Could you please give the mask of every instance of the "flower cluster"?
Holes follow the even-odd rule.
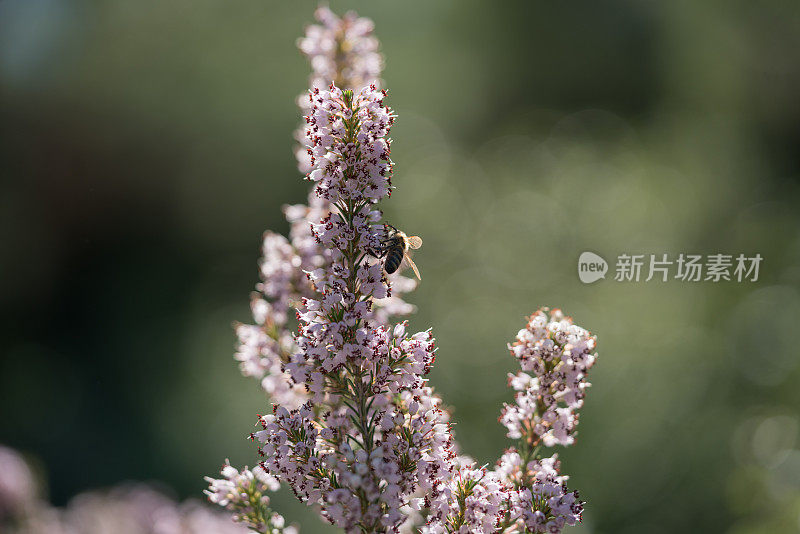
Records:
[[[71,500],[66,508],[54,508],[40,498],[40,488],[27,462],[14,450],[0,446],[0,532],[11,534],[106,534],[110,532],[123,532],[127,534],[246,534],[248,530],[232,521],[228,514],[207,507],[196,501],[177,503],[156,490],[141,484],[130,484],[113,488],[106,491],[96,491],[80,494]],[[279,526],[283,519],[276,515],[273,521],[274,529],[258,531],[271,534],[296,534],[296,528]]]
[[[373,36],[374,24],[370,19],[358,17],[355,13],[350,12],[339,18],[328,7],[322,6],[315,11],[315,17],[320,24],[310,25],[306,28],[306,35],[297,41],[298,47],[307,58],[312,68],[309,83],[310,88],[325,89],[332,83],[341,88],[357,90],[371,84],[380,85],[380,77],[383,65],[383,57],[378,53],[379,41]],[[304,131],[302,126],[295,133],[299,145],[295,151],[300,171],[305,174],[309,172],[312,166],[304,142]],[[305,93],[297,100],[304,115],[308,112],[310,106]]]
[[[356,91],[320,86],[339,80],[348,88],[379,76],[381,63],[369,21],[350,14],[340,19],[323,7],[316,12],[323,26],[312,26],[299,45],[313,63],[312,89],[300,104],[308,116],[301,132],[304,157],[300,167],[315,184],[307,205],[288,206],[283,210],[292,227],[288,239],[270,232],[265,234],[259,291],[251,300],[255,325],[235,325],[240,344],[236,356],[244,375],[256,377],[275,404],[280,406],[273,415],[260,420],[265,429],[256,436],[270,453],[270,436],[282,436],[279,426],[298,439],[286,441],[284,464],[279,464],[277,455],[267,454],[264,465],[309,504],[320,504],[323,517],[346,528],[354,524],[399,524],[404,518],[393,505],[406,506],[414,491],[436,496],[444,487],[439,474],[452,470],[447,461],[455,447],[449,432],[449,417],[439,398],[422,378],[433,362],[433,340],[428,332],[405,335],[405,324],[391,326],[391,318],[414,311],[398,294],[414,289],[415,281],[396,275],[390,285],[379,262],[371,257],[382,247],[381,213],[370,206],[390,193],[391,164],[387,134],[394,117],[383,104],[384,93],[373,84]],[[344,499],[344,489],[321,500],[326,478],[292,468],[292,453],[313,463],[315,458],[328,459],[323,468],[337,486],[346,483],[360,497]],[[360,457],[369,450],[368,472],[352,462],[332,463],[340,448],[350,448],[353,435],[357,442],[351,444]],[[296,319],[300,335],[291,334]],[[362,507],[365,494],[372,502]],[[348,51],[329,55],[335,49]]]
[[[515,343],[509,346],[510,353],[519,361],[522,371],[509,376],[509,384],[517,392],[514,405],[504,405],[500,420],[508,430],[508,437],[518,440],[518,448],[511,448],[500,458],[495,471],[500,480],[510,488],[507,513],[501,526],[517,531],[558,533],[567,525],[573,525],[580,521],[584,503],[580,500],[577,492],[566,488],[567,477],[560,474],[560,463],[555,454],[549,457],[538,456],[540,446],[569,445],[574,443],[574,431],[578,418],[577,410],[582,406],[585,390],[590,385],[586,380],[586,373],[596,360],[595,347],[597,339],[584,329],[576,325],[558,309],[551,311],[543,307],[529,318],[525,329],[520,330]],[[532,376],[523,371],[533,372]]]
[[[317,195],[331,202],[373,203],[388,195],[391,187],[391,162],[389,158],[389,143],[386,137],[394,119],[389,110],[383,103],[386,93],[371,85],[350,96],[332,84],[329,90],[314,89],[308,94],[313,107],[307,117],[306,142],[311,159],[312,170],[308,178],[317,183],[316,190]],[[375,221],[375,215],[368,211],[353,214],[359,218],[358,223],[362,225]],[[380,243],[368,241],[362,244],[374,250]],[[361,228],[354,229],[364,235],[370,234]]]
[[[398,275],[386,276],[381,259],[386,247],[386,226],[376,205],[392,193],[389,131],[395,119],[376,81],[382,64],[370,21],[349,14],[340,19],[323,7],[316,14],[321,26],[311,26],[299,45],[312,62],[311,89],[300,102],[306,120],[298,132],[300,169],[313,184],[307,205],[287,206],[284,211],[291,228],[288,239],[269,232],[265,234],[260,284],[251,304],[256,325],[236,325],[240,344],[236,357],[244,374],[260,379],[273,404],[272,414],[257,417],[261,429],[251,435],[263,460],[255,471],[223,467],[223,480],[210,479],[209,499],[235,512],[235,519],[262,532],[270,513],[264,492],[278,482],[288,487],[301,501],[315,508],[324,520],[349,532],[493,533],[556,532],[579,521],[584,506],[576,492],[568,490],[556,456],[539,456],[541,446],[571,445],[586,386],[585,373],[594,362],[594,338],[558,311],[539,310],[510,347],[523,369],[509,380],[517,393],[514,405],[506,405],[500,419],[517,442],[490,471],[457,454],[446,409],[425,378],[434,362],[436,349],[430,331],[410,333],[406,322],[395,323],[393,318],[414,312],[397,294],[412,290],[416,282]]]
[[[580,500],[577,492],[569,490],[566,485],[567,477],[560,474],[560,464],[556,454],[545,458],[539,455],[541,446],[569,445],[574,442],[574,428],[577,423],[577,409],[582,406],[585,388],[589,386],[585,379],[587,370],[594,364],[596,339],[560,311],[542,308],[530,317],[525,329],[520,331],[514,344],[509,346],[512,355],[516,357],[524,371],[532,371],[534,376],[521,372],[509,376],[511,387],[517,391],[515,405],[505,405],[499,420],[507,427],[509,437],[518,440],[517,447],[508,449],[498,462],[494,470],[482,477],[477,476],[473,466],[463,462],[449,483],[451,503],[444,513],[430,513],[425,533],[451,532],[500,533],[542,532],[560,533],[564,527],[580,521],[584,503]],[[489,517],[496,518],[492,525]]]
[[[560,464],[556,455],[538,460],[531,455],[524,460],[516,450],[510,449],[500,458],[495,472],[499,479],[510,488],[504,519],[501,523],[506,532],[541,532],[560,533],[565,525],[574,525],[580,521],[583,507],[577,492],[568,490],[565,483],[568,477],[560,475]]]
[[[94,492],[82,494],[73,499],[57,521],[46,529],[42,528],[40,532],[52,532],[51,527],[66,534],[104,534],[115,531],[122,531],[134,534],[245,534],[246,530],[218,512],[209,510],[199,503],[194,501],[178,504],[160,493],[146,486],[134,485],[115,488],[107,492]]]
[[[239,345],[235,356],[244,375],[256,378],[274,403],[296,409],[308,399],[305,389],[291,381],[290,377],[283,369],[297,348],[294,342],[295,310],[303,298],[314,298],[318,293],[305,273],[329,268],[331,264],[330,250],[320,244],[311,227],[329,216],[331,209],[330,201],[312,190],[307,204],[285,206],[284,213],[290,227],[288,239],[272,232],[265,232],[260,272],[262,280],[250,302],[255,325],[235,324]],[[379,42],[372,36],[373,22],[350,13],[339,18],[326,7],[319,7],[314,15],[321,24],[309,26],[305,37],[299,40],[298,45],[307,56],[312,67],[310,86],[324,90],[333,82],[343,89],[359,89],[369,82],[377,83],[382,69],[382,58],[377,52]],[[386,297],[373,301],[375,324],[388,324],[392,317],[409,315],[415,308],[404,301],[400,295],[413,290],[417,283],[408,277],[396,276]],[[300,145],[297,151],[299,169],[304,175],[312,171],[312,156],[308,144],[308,122],[295,132]],[[298,102],[305,116],[311,113],[313,102],[305,92]]]
[[[36,499],[36,485],[33,474],[24,459],[14,450],[0,445],[0,527],[17,520],[29,509]]]
[[[242,523],[254,531],[264,534],[296,534],[296,527],[286,527],[284,518],[270,509],[270,499],[267,493],[276,491],[279,487],[278,481],[273,477],[269,475],[259,465],[252,470],[245,467],[241,470],[233,468],[227,459],[221,471],[222,479],[206,478],[210,485],[209,489],[205,491],[210,501],[225,508],[233,513],[234,521]]]
[[[553,310],[548,318],[547,309],[540,309],[530,317],[527,326],[518,333],[516,342],[509,346],[511,353],[519,360],[522,370],[532,372],[533,376],[523,372],[510,376],[509,385],[518,392],[515,405],[505,405],[501,420],[508,430],[508,436],[517,439],[526,434],[535,446],[541,441],[545,446],[573,444],[574,438],[573,433],[578,421],[577,410],[582,406],[586,388],[590,386],[586,379],[586,373],[595,361],[594,349],[597,340],[588,332],[575,324],[559,310]]]
[[[390,326],[377,321],[373,300],[387,297],[391,289],[381,264],[374,256],[382,245],[381,214],[373,205],[389,194],[391,170],[387,135],[394,117],[383,102],[386,93],[370,85],[357,93],[332,86],[327,90],[313,89],[306,133],[315,169],[309,174],[318,195],[329,202],[333,209],[312,227],[312,235],[327,252],[330,263],[324,268],[305,271],[316,297],[304,297],[297,307],[299,330],[294,340],[297,350],[283,367],[296,385],[303,385],[311,401],[296,408],[277,406],[273,414],[260,418],[263,429],[252,436],[261,443],[264,470],[288,485],[301,501],[318,506],[324,519],[349,531],[395,531],[406,519],[400,511],[419,489],[436,498],[444,488],[441,475],[452,472],[453,446],[445,413],[423,378],[434,361],[434,342],[429,332],[407,333],[405,323]]]
[[[431,511],[427,524],[421,530],[422,534],[442,534],[450,532],[477,534],[490,534],[495,532],[504,512],[508,499],[508,489],[493,472],[489,472],[484,468],[476,468],[474,462],[467,458],[459,458],[457,471],[454,477],[450,480],[445,505]]]
[[[383,64],[383,57],[378,53],[379,41],[373,36],[374,22],[367,18],[358,17],[354,12],[349,12],[340,18],[327,7],[321,6],[315,11],[315,17],[320,24],[310,25],[306,28],[306,35],[298,41],[298,48],[307,56],[312,68],[310,87],[323,88],[332,83],[338,86],[349,88],[362,87],[376,82],[380,76]]]

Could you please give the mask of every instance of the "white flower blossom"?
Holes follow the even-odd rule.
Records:
[[[233,520],[239,522],[256,532],[268,534],[292,534],[296,532],[295,527],[286,527],[284,518],[270,509],[270,498],[267,492],[275,492],[279,487],[279,482],[273,477],[266,473],[262,467],[258,466],[251,470],[245,466],[241,471],[231,466],[227,459],[221,470],[222,479],[206,478],[210,488],[205,492],[210,502],[217,504],[234,513]]]
[[[263,469],[291,488],[301,501],[318,506],[324,518],[347,531],[380,531],[396,529],[407,519],[400,511],[420,491],[430,498],[436,498],[444,491],[451,472],[454,453],[446,415],[424,379],[434,361],[434,344],[430,332],[408,333],[405,323],[389,326],[378,318],[374,301],[390,296],[390,285],[375,252],[381,248],[381,214],[372,206],[390,193],[391,167],[387,135],[394,118],[383,102],[385,93],[370,85],[355,93],[332,86],[326,90],[313,89],[309,95],[312,106],[305,128],[314,167],[308,178],[315,182],[315,193],[329,202],[332,209],[310,228],[313,238],[325,250],[323,266],[304,270],[314,296],[303,297],[296,313],[300,326],[294,341],[297,349],[283,368],[295,384],[304,386],[310,401],[298,407],[278,405],[273,414],[259,418],[263,429],[252,436],[259,442]]]
[[[324,88],[333,83],[339,87],[353,89],[375,83],[379,80],[383,65],[383,57],[378,53],[379,41],[373,36],[374,24],[369,18],[358,17],[354,12],[349,12],[340,18],[327,7],[321,6],[315,11],[315,17],[320,24],[310,25],[306,28],[306,35],[298,41],[298,47],[307,57],[312,68],[309,84],[311,88]]]
[[[331,211],[330,200],[312,191],[306,204],[284,206],[284,214],[291,227],[288,239],[271,232],[265,232],[260,267],[261,280],[251,304],[255,325],[235,324],[239,341],[236,358],[244,375],[256,378],[273,402],[296,409],[309,398],[303,387],[293,383],[283,369],[296,349],[293,338],[295,327],[295,309],[303,298],[314,298],[316,291],[306,273],[329,268],[331,261],[329,250],[317,241],[311,227],[327,217]],[[378,52],[379,43],[372,33],[374,25],[369,19],[361,18],[351,12],[340,18],[323,5],[314,14],[320,25],[311,25],[306,30],[306,36],[298,41],[298,46],[308,58],[313,70],[309,82],[312,88],[325,89],[334,82],[343,89],[359,89],[370,83],[378,84],[383,61]],[[416,288],[416,281],[403,276],[395,276],[385,297],[374,299],[376,324],[389,324],[393,318],[413,313],[414,308],[399,296]],[[312,158],[305,123],[295,133],[301,148],[297,149],[300,171],[305,174],[311,171]],[[310,114],[313,103],[306,92],[298,101],[304,114]]]
[[[265,233],[260,284],[251,304],[255,325],[236,325],[239,347],[236,357],[244,374],[259,379],[273,404],[273,413],[257,418],[262,429],[250,435],[263,458],[257,471],[238,470],[225,463],[222,479],[210,479],[209,499],[233,511],[242,523],[270,502],[264,491],[280,482],[329,522],[348,532],[502,533],[557,532],[579,521],[583,506],[576,492],[567,489],[556,456],[540,457],[539,446],[571,445],[586,386],[585,373],[593,365],[595,338],[557,311],[538,310],[510,348],[523,369],[508,381],[517,394],[514,405],[506,405],[500,418],[519,447],[507,450],[493,471],[478,467],[468,457],[458,456],[443,403],[424,379],[436,358],[431,331],[407,332],[408,324],[393,319],[415,311],[399,294],[413,290],[417,282],[400,276],[387,277],[380,259],[387,228],[376,205],[392,192],[389,130],[395,119],[377,82],[382,63],[370,21],[349,14],[339,19],[325,7],[315,13],[320,25],[311,26],[298,44],[312,64],[311,90],[299,101],[306,119],[298,133],[300,169],[314,185],[307,204],[283,208],[291,227],[289,237]]]
[[[300,50],[307,58],[312,69],[309,79],[309,88],[325,89],[332,83],[343,89],[357,90],[371,84],[380,86],[380,78],[383,65],[383,57],[378,53],[379,41],[373,36],[374,24],[369,18],[358,17],[354,12],[347,12],[343,17],[339,17],[326,6],[320,6],[315,13],[315,17],[320,24],[309,25],[306,29],[306,35],[298,40],[297,45]],[[303,175],[311,171],[311,160],[307,147],[303,144],[305,135],[302,126],[294,133],[299,145],[295,151],[299,169]],[[305,116],[311,107],[304,92],[298,99],[298,103]]]
[[[33,505],[36,499],[37,487],[33,474],[28,465],[19,453],[8,447],[0,446],[0,527],[4,521],[9,521],[14,518],[24,515],[27,509]]]
[[[577,410],[582,406],[586,388],[590,386],[586,379],[586,373],[594,364],[596,356],[593,352],[597,339],[584,329],[576,325],[559,310],[553,310],[548,317],[548,310],[544,307],[531,316],[526,327],[518,333],[516,342],[508,348],[519,361],[523,371],[509,377],[509,385],[517,391],[516,402],[511,405],[505,405],[501,420],[508,430],[508,436],[515,439],[526,437],[535,446],[541,442],[546,446],[569,445],[574,442],[573,434],[578,421]]]
[[[12,534],[107,534],[111,532],[125,534],[246,534],[249,530],[231,520],[229,515],[193,500],[177,503],[160,492],[142,484],[128,484],[109,489],[82,493],[76,496],[63,508],[52,507],[37,496],[37,488],[28,465],[16,451],[0,446],[0,532]],[[228,465],[222,470],[227,478],[217,482],[215,498],[227,499],[229,507],[241,496],[225,495],[238,483],[240,489],[254,487],[271,490],[277,488],[277,482],[261,470],[239,473]],[[297,534],[297,528],[285,525],[282,517],[273,513],[263,525],[247,525],[264,534]]]
[[[449,480],[447,499],[443,501],[446,505],[432,510],[427,524],[421,529],[422,534],[436,534],[454,532],[465,534],[491,534],[495,533],[505,511],[505,506],[509,499],[509,488],[505,486],[495,473],[488,471],[484,468],[476,468],[474,462],[464,458],[459,458],[457,473]]]
[[[511,528],[516,527],[516,532],[545,532],[555,534],[560,533],[566,525],[572,526],[580,521],[584,503],[580,500],[577,492],[568,490],[566,486],[567,477],[559,474],[560,465],[556,454],[548,458],[523,460],[517,452],[513,449],[506,452],[498,463],[495,473],[501,481],[513,488],[509,493],[509,497],[504,524]]]

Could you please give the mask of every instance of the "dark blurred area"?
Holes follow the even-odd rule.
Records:
[[[539,305],[559,306],[599,338],[599,354],[575,446],[560,453],[564,469],[589,505],[581,531],[601,533],[800,532],[800,353],[796,336],[800,312],[800,4],[792,0],[758,3],[738,1],[420,2],[330,2],[336,12],[352,9],[374,20],[386,62],[384,77],[399,122],[392,133],[396,192],[384,206],[388,220],[426,239],[416,259],[425,279],[409,300],[420,308],[411,325],[434,330],[440,348],[431,382],[454,408],[455,432],[465,452],[492,463],[509,443],[496,419],[502,403],[511,399],[505,375],[515,368],[504,347]],[[38,459],[53,502],[61,505],[78,492],[128,480],[161,481],[180,497],[197,496],[225,458],[252,465],[257,455],[245,437],[268,405],[256,382],[241,377],[233,358],[233,321],[249,321],[248,295],[256,283],[260,238],[263,230],[288,231],[279,207],[304,201],[308,187],[294,166],[292,131],[300,121],[295,99],[306,87],[309,68],[295,46],[317,3],[244,0],[138,1],[0,0],[0,234],[4,253],[0,265],[0,441]],[[576,260],[587,249],[612,260],[620,253],[762,254],[764,261],[758,282],[599,282],[587,287],[576,278]],[[275,506],[316,533],[318,523],[286,493]]]

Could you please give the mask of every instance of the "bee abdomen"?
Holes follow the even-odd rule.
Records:
[[[399,267],[403,259],[403,250],[394,248],[388,251],[386,256],[385,265],[385,270],[387,274],[391,274],[395,272]]]

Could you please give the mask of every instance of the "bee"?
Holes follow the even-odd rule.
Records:
[[[382,248],[378,257],[385,257],[384,268],[387,274],[391,274],[397,271],[400,266],[404,262],[411,267],[418,279],[422,280],[418,268],[408,254],[409,249],[419,249],[422,245],[422,239],[418,236],[409,236],[391,225],[384,224],[386,236],[382,243]]]

